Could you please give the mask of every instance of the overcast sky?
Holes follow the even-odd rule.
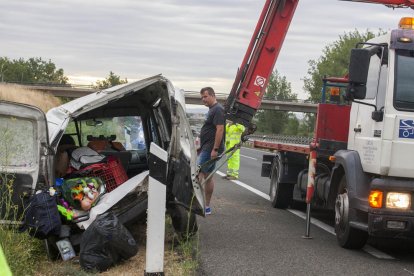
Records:
[[[110,71],[129,80],[139,79],[161,73],[172,81],[175,86],[188,90],[198,91],[201,87],[212,86],[220,93],[228,93],[231,88],[237,69],[240,65],[265,0],[88,0],[40,0],[12,1],[0,0],[0,56],[13,59],[20,58],[40,57],[52,60],[58,68],[63,68],[66,74],[72,82],[87,84],[106,77]],[[346,2],[335,0],[300,0],[275,68],[291,82],[293,90],[301,99],[307,96],[302,92],[303,78],[307,74],[308,60],[319,58],[324,47],[338,39],[340,35],[355,29],[364,31],[368,29],[375,32],[380,28],[388,30],[396,27],[401,16],[414,16],[413,9],[401,9],[393,10],[381,5]]]

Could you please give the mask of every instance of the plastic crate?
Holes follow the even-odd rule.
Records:
[[[82,169],[82,171],[87,172],[86,175],[93,177],[99,177],[105,183],[106,191],[110,192],[125,182],[128,178],[126,173],[119,159],[110,155],[105,163],[93,164]]]

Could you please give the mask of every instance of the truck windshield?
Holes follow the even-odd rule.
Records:
[[[396,59],[395,82],[394,107],[399,110],[407,110],[414,111],[414,78],[413,74],[414,70],[414,50],[396,50]]]

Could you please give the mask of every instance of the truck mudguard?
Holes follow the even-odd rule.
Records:
[[[281,151],[276,152],[276,154],[270,155],[263,155],[263,159],[261,175],[263,177],[271,177],[272,173],[273,163],[276,162],[280,162],[280,168],[281,172],[279,181],[282,183],[289,183],[296,184],[298,177],[299,172],[306,168],[308,163],[305,155],[301,153]]]
[[[348,187],[349,204],[351,208],[367,212],[368,210],[368,205],[369,185],[370,181],[368,175],[363,170],[358,152],[347,150],[340,150],[335,153],[336,160],[331,176],[331,182],[328,201],[329,207],[334,207],[334,206],[339,184],[343,176],[345,175]]]
[[[271,155],[263,155],[262,166],[261,173],[261,177],[269,177],[270,179],[271,173],[271,169],[273,161],[275,157],[275,155],[273,154]]]
[[[280,183],[287,183],[296,184],[298,179],[298,174],[303,170],[307,168],[308,164],[306,157],[307,155],[301,153],[282,151],[284,152],[279,152],[279,159],[280,157],[282,162],[281,166],[282,172],[280,176]]]

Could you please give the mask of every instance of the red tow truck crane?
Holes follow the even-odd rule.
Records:
[[[402,18],[398,28],[367,42],[361,42],[351,53],[348,78],[325,79],[323,83],[346,90],[344,98],[352,104],[347,105],[334,100],[329,103],[319,103],[313,141],[308,145],[295,145],[284,143],[256,143],[256,145],[277,151],[276,154],[263,155],[262,176],[270,178],[270,197],[273,208],[286,208],[294,201],[305,201],[307,205],[307,234],[309,233],[310,205],[335,210],[335,231],[339,245],[345,248],[361,248],[366,243],[368,236],[391,237],[414,237],[414,166],[412,160],[414,153],[414,95],[412,88],[414,84],[414,18]],[[254,130],[251,120],[260,106],[271,73],[299,0],[267,0],[225,106],[227,118],[245,125]],[[342,0],[347,1],[382,4],[392,8],[414,8],[414,0]]]

